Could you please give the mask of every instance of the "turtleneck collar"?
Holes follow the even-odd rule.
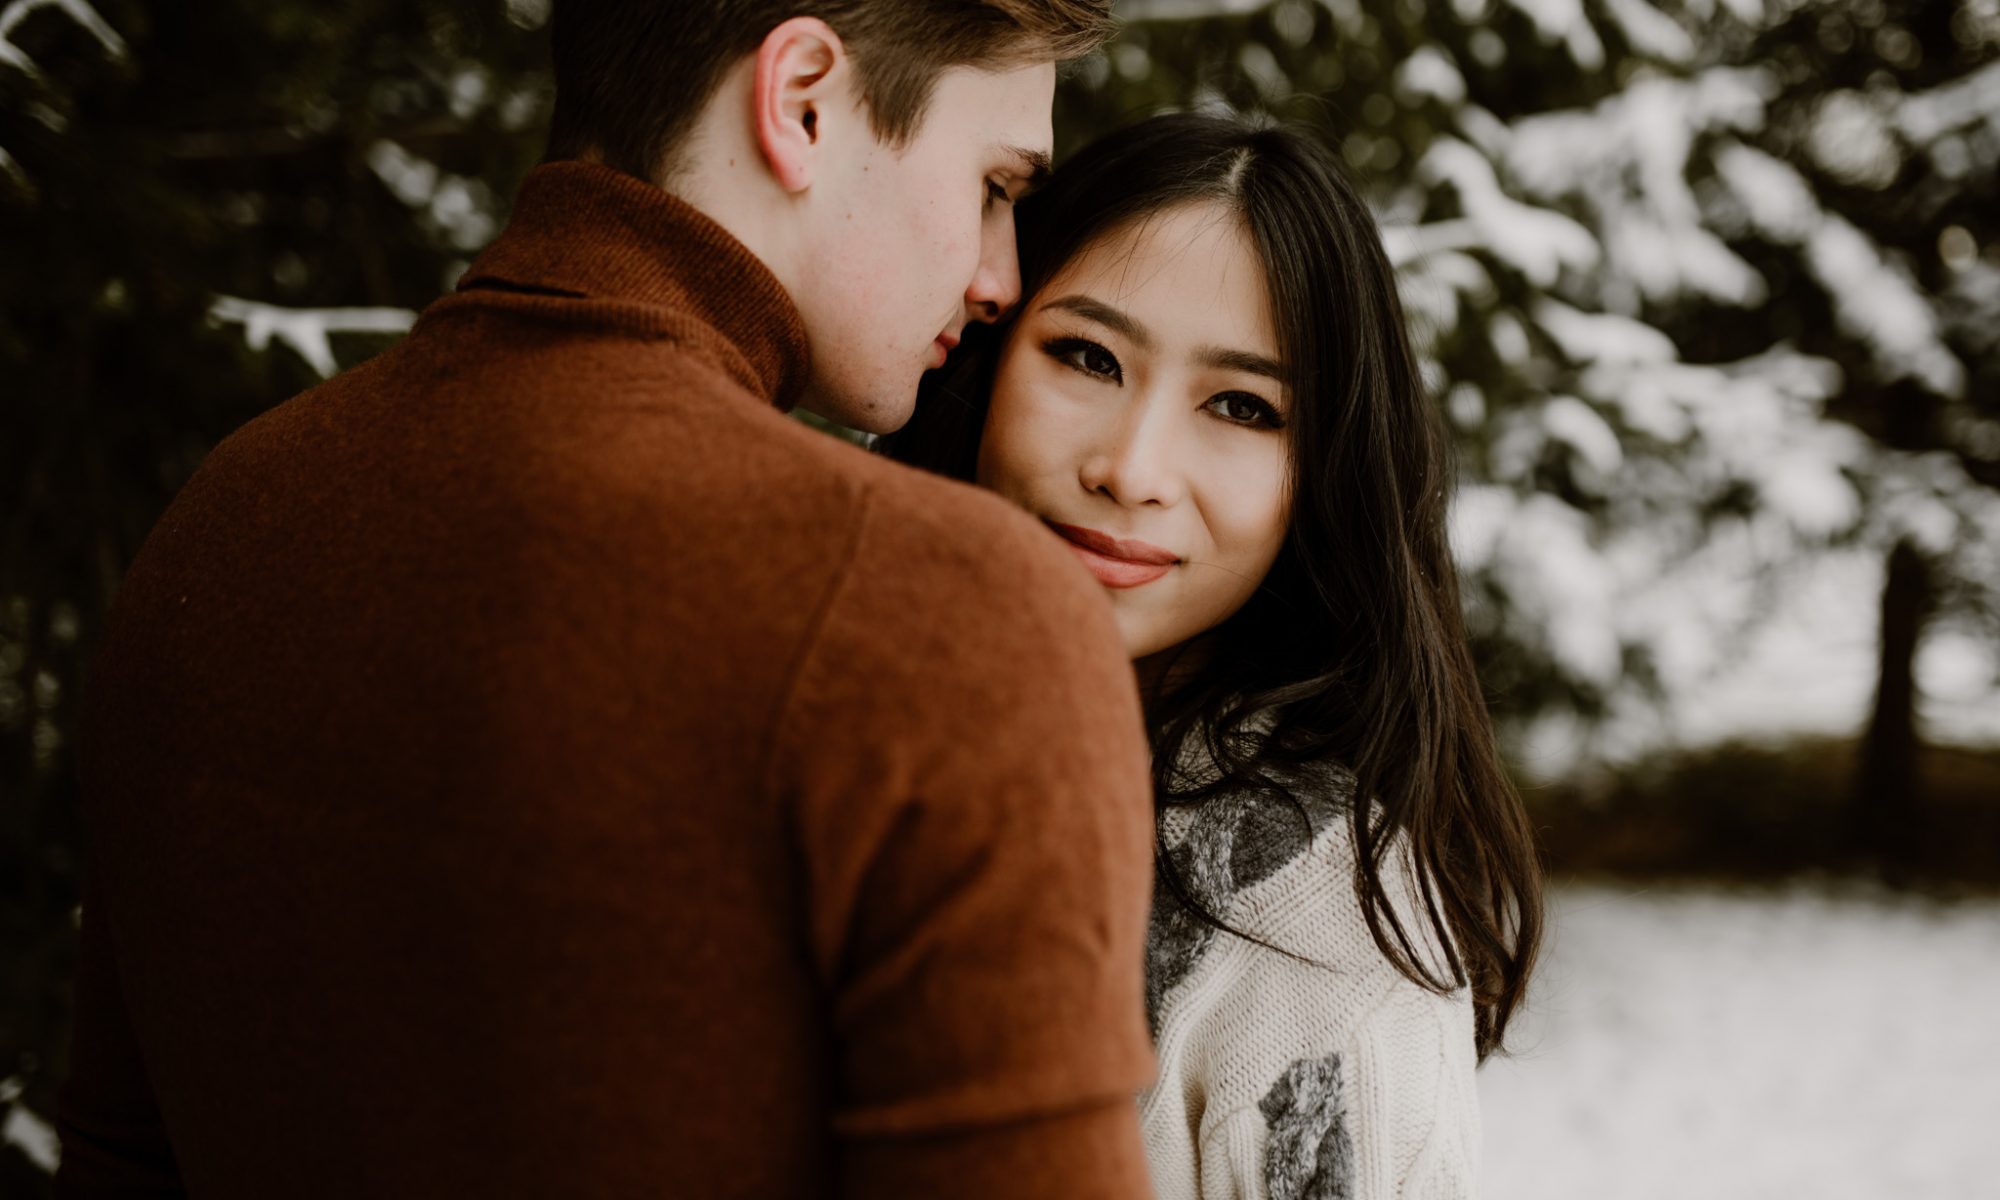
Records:
[[[656,186],[600,164],[564,160],[537,166],[525,177],[506,230],[475,261],[457,286],[460,292],[485,286],[663,308],[710,326],[742,361],[727,364],[745,386],[786,410],[795,405],[808,375],[808,345],[799,311],[774,275],[747,247],[701,211]]]

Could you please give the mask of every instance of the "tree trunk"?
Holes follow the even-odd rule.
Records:
[[[1889,555],[1882,599],[1878,685],[1873,710],[1861,745],[1853,830],[1857,850],[1878,863],[1885,877],[1894,883],[1906,882],[1915,868],[1923,841],[1924,811],[1919,764],[1921,744],[1917,723],[1914,660],[1924,622],[1931,608],[1934,587],[1930,562],[1908,539],[1899,541]]]

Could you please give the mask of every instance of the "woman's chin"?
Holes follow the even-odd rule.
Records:
[[[1156,634],[1142,627],[1125,608],[1117,603],[1118,593],[1112,592],[1114,615],[1127,656],[1136,663],[1158,653],[1166,647]]]

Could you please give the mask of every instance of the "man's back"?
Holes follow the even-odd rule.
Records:
[[[986,496],[902,472],[789,422],[771,403],[799,386],[804,341],[781,289],[739,245],[665,194],[603,168],[558,163],[532,177],[509,233],[400,348],[266,415],[219,448],[160,524],[126,582],[94,677],[85,745],[86,797],[99,840],[79,1001],[79,1056],[65,1104],[65,1189],[91,1196],[169,1152],[194,1195],[806,1195],[837,1180],[854,1192],[1035,1192],[1024,1155],[1091,1194],[1127,1195],[1139,1172],[1128,1098],[1149,1074],[1138,980],[1151,830],[1137,707],[1102,598],[1032,523]]]

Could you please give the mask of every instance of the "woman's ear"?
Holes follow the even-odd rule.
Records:
[[[780,186],[789,192],[801,192],[814,183],[826,113],[847,99],[849,60],[839,36],[822,19],[797,16],[778,25],[769,32],[756,51],[752,96],[754,133],[758,147]]]

